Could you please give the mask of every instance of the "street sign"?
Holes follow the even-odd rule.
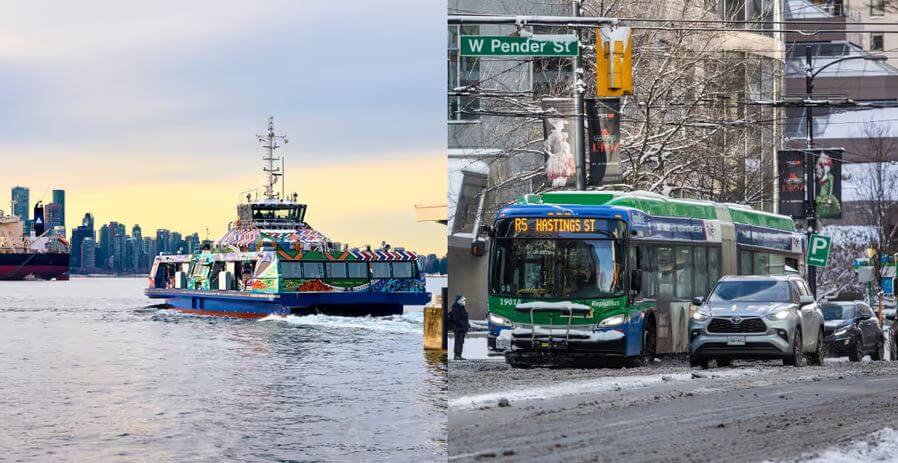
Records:
[[[808,265],[823,267],[827,266],[830,252],[830,245],[831,239],[827,236],[812,234],[808,242],[807,261]]]
[[[579,52],[579,42],[577,36],[572,34],[565,34],[561,35],[534,35],[527,37],[489,36],[460,36],[460,55],[465,56],[577,56]]]
[[[881,279],[880,286],[882,290],[884,295],[894,295],[894,277],[882,277]]]

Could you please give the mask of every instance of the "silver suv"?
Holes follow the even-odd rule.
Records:
[[[707,299],[697,298],[692,301],[697,307],[691,318],[690,329],[690,365],[707,368],[709,360],[715,359],[718,366],[728,366],[733,359],[782,359],[785,365],[801,366],[805,357],[811,365],[822,365],[824,357],[824,323],[822,313],[810,292],[807,283],[797,275],[782,276],[728,276],[720,279]]]

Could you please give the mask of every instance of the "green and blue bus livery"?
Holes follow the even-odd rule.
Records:
[[[658,354],[679,354],[688,352],[688,329],[693,297],[705,297],[721,275],[750,274],[780,274],[801,271],[803,238],[789,217],[754,210],[745,206],[704,201],[673,199],[646,192],[583,192],[563,191],[524,196],[519,203],[501,208],[491,229],[488,293],[489,349],[504,353],[511,366],[523,366],[538,362],[612,356],[642,363]]]

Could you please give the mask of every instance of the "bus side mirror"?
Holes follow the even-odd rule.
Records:
[[[642,274],[642,270],[635,269],[631,271],[630,287],[631,291],[640,292],[641,290]]]
[[[491,238],[494,237],[494,230],[492,226],[488,225],[481,225],[479,230],[479,234],[485,235]]]
[[[476,257],[482,257],[485,253],[485,242],[481,240],[477,240],[471,243],[471,254]]]

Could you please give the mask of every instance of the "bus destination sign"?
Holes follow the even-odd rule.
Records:
[[[599,220],[592,218],[558,217],[547,217],[545,218],[517,218],[513,219],[514,223],[513,229],[515,235],[550,235],[564,233],[594,233],[598,232]],[[604,220],[600,225],[605,225]]]

